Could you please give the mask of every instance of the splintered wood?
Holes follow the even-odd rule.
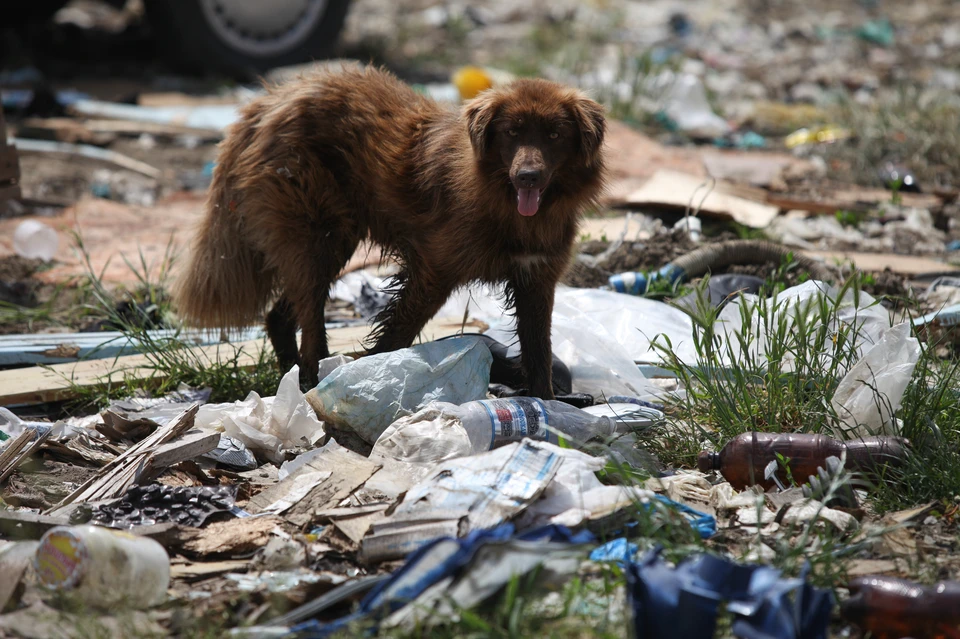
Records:
[[[26,429],[21,434],[6,445],[0,452],[0,484],[24,461],[30,457],[46,440],[52,432],[52,428],[47,427],[32,429]]]
[[[110,463],[103,467],[98,473],[59,503],[51,512],[71,504],[76,503],[109,499],[121,496],[127,489],[143,477],[149,477],[157,467],[156,457],[162,445],[182,435],[192,428],[200,405],[195,403],[169,424],[160,427],[151,435],[133,446]]]

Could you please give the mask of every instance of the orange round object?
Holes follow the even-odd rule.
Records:
[[[493,84],[491,79],[487,73],[481,68],[468,66],[459,69],[452,75],[452,82],[457,88],[463,100],[469,100],[474,98],[482,91],[492,88]]]

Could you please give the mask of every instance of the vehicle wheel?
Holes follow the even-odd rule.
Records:
[[[332,52],[345,20],[349,0],[146,0],[147,20],[156,33],[158,47],[187,69],[224,72],[235,76],[248,77],[274,67],[300,63],[327,56]]]

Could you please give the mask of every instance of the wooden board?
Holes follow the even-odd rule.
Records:
[[[128,378],[141,379],[151,378],[159,380],[163,377],[162,371],[155,370],[149,355],[130,355],[109,359],[89,360],[44,367],[35,367],[0,371],[0,406],[58,401],[75,397],[77,388],[90,388],[112,383],[119,383]],[[253,340],[230,344],[221,344],[191,349],[201,361],[208,363],[230,361],[236,356],[238,367],[252,368],[257,362],[262,348],[269,347],[264,340]],[[363,351],[363,342],[370,332],[368,325],[328,330],[328,341],[331,352],[351,353]],[[430,321],[420,336],[424,342],[461,333],[462,324],[446,321]]]
[[[880,253],[868,253],[852,251],[798,251],[808,257],[825,259],[828,263],[852,261],[860,271],[882,271],[888,268],[895,273],[914,276],[937,273],[960,272],[960,267],[936,260],[931,258],[907,255]]]

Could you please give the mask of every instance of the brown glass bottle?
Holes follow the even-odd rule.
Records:
[[[858,625],[865,634],[868,630],[876,639],[899,639],[906,636],[915,639],[960,639],[960,582],[941,582],[928,587],[904,580],[880,576],[868,576],[855,579],[849,584],[850,598],[841,605],[841,613],[845,619]]]
[[[843,442],[818,434],[746,432],[729,441],[720,452],[702,451],[698,458],[698,467],[703,472],[717,469],[737,491],[756,484],[766,489],[776,485],[772,479],[764,479],[764,469],[772,461],[776,460],[778,454],[787,459],[791,474],[796,483],[803,484],[810,475],[816,475],[818,467],[824,466],[826,458],[833,456],[840,457],[845,449],[848,469],[876,475],[882,467],[898,465],[905,457],[908,440],[895,437],[871,437]],[[786,471],[779,464],[777,476],[784,485],[789,484]]]

